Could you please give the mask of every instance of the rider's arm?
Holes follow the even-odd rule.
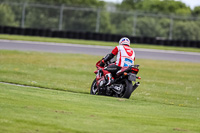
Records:
[[[115,55],[111,53],[110,53],[106,55],[102,60],[100,64],[100,66],[102,66],[103,67],[105,63],[106,62],[112,59]]]
[[[117,55],[118,51],[118,48],[116,46],[112,51],[112,52],[106,55],[102,61],[101,60],[100,66],[104,66],[105,62],[106,62],[110,60],[116,55]]]

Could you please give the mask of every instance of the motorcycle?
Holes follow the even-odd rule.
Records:
[[[106,71],[105,72],[104,67],[107,67],[109,65],[113,63],[109,61],[105,63],[105,65],[106,66],[102,67],[100,65],[101,60],[97,62],[96,65],[97,70],[93,72],[96,74],[96,77],[92,83],[91,87],[90,94],[95,95],[113,96],[114,97],[125,98],[129,99],[132,93],[140,84],[140,82],[136,82],[136,79],[141,79],[141,77],[136,76],[139,71],[139,65],[134,65],[123,67],[115,74],[113,74],[114,80],[114,81],[111,85],[107,86],[105,84],[106,79],[105,75]],[[135,84],[133,85],[132,81],[134,81]]]

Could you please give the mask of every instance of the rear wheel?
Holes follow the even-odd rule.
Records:
[[[129,99],[133,91],[133,87],[131,86],[133,86],[132,81],[126,80],[125,81],[125,86],[124,90],[125,88],[124,93],[122,96],[122,98],[126,98]]]
[[[95,95],[97,95],[98,91],[96,83],[96,77],[93,82],[92,82],[90,94]]]

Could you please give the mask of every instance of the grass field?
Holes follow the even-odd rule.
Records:
[[[65,43],[79,44],[90,45],[110,46],[115,46],[119,44],[116,42],[107,42],[101,41],[83,40],[75,39],[57,38],[39,37],[32,36],[28,36],[12,35],[0,34],[0,39],[15,40],[31,41],[48,42]],[[131,47],[136,48],[156,49],[163,50],[173,50],[178,51],[195,52],[200,52],[200,50],[199,48],[195,48],[179,47],[168,46],[156,45],[138,44],[133,43],[135,42],[131,42]]]
[[[167,61],[160,61],[140,59],[136,59],[136,64],[141,64],[139,74],[142,78],[140,87],[134,92],[129,100],[123,99],[100,96],[95,96],[89,95],[90,84],[95,77],[93,73],[95,69],[95,63],[102,57],[98,56],[67,54],[59,54],[32,52],[25,52],[0,50],[0,81],[41,87],[41,88],[19,87],[21,86],[8,85],[0,83],[0,132],[14,132],[18,133],[31,132],[58,132],[63,133],[68,132],[72,133],[87,132],[107,132],[142,133],[146,132],[150,133],[161,132],[167,133],[172,132],[183,132],[196,133],[200,132],[200,112],[199,114],[200,106],[200,82],[200,63],[190,63]]]

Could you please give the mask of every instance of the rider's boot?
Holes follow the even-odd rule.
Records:
[[[105,86],[109,86],[110,85],[114,82],[114,78],[113,78],[111,73],[109,73],[105,75],[107,83]]]

